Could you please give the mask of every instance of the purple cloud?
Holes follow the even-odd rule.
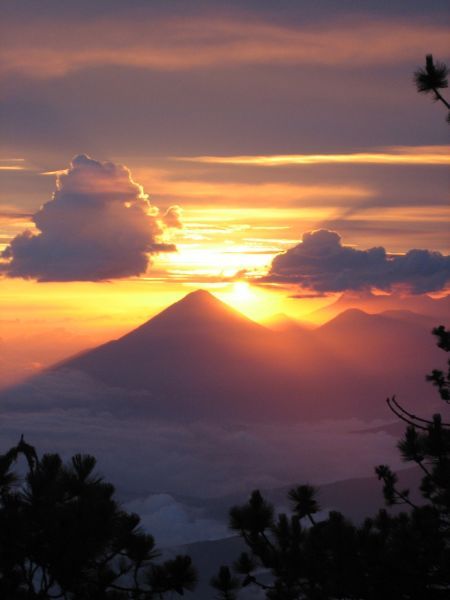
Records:
[[[415,248],[402,255],[389,255],[383,247],[375,247],[364,251],[343,245],[340,235],[333,231],[322,229],[305,233],[302,238],[302,242],[274,258],[268,274],[260,280],[266,282],[298,284],[301,288],[320,293],[334,292],[375,288],[380,290],[389,291],[397,287],[402,287],[413,293],[424,293],[442,290],[450,282],[450,257],[437,252]]]
[[[16,236],[1,256],[8,261],[1,268],[10,277],[32,278],[41,281],[98,281],[140,275],[148,269],[151,254],[174,251],[176,246],[161,241],[161,237],[167,227],[180,227],[178,206],[169,208],[166,214],[160,217],[158,209],[150,204],[142,186],[133,181],[129,170],[122,165],[94,160],[85,155],[78,155],[73,160],[68,170],[58,174],[56,189],[52,199],[43,205],[33,216],[38,233],[27,230]]]

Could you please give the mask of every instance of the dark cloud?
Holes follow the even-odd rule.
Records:
[[[174,245],[160,241],[165,227],[180,227],[180,211],[178,207],[170,207],[160,218],[158,209],[151,205],[141,186],[132,180],[130,172],[125,166],[107,162],[100,162],[81,154],[74,158],[69,169],[57,175],[57,188],[51,200],[43,205],[32,217],[39,234],[27,230],[15,237],[1,256],[8,261],[2,268],[9,277],[33,278],[42,281],[98,281],[138,275],[145,272],[149,264],[149,255],[160,252],[175,251]]]
[[[424,293],[442,290],[450,280],[450,257],[437,252],[415,248],[402,255],[389,255],[383,247],[377,247],[366,250],[360,250],[343,245],[339,234],[331,230],[321,229],[304,233],[301,243],[274,258],[268,274],[262,278],[263,282],[295,283],[304,289],[319,293],[334,292],[372,288],[388,291],[400,286],[413,293]]]
[[[299,293],[290,295],[289,298],[296,299],[312,299],[323,298],[327,296],[328,295],[324,292],[320,293],[321,292],[314,293],[316,292],[307,292],[303,293]]]

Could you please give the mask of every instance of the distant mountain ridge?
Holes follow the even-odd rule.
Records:
[[[266,327],[275,331],[281,332],[298,331],[300,330],[307,331],[315,328],[314,324],[308,321],[301,321],[287,315],[283,313],[277,313],[265,319],[262,324]]]
[[[394,310],[408,310],[422,315],[445,320],[447,322],[450,314],[450,295],[435,299],[426,295],[412,295],[404,296],[397,294],[383,294],[377,295],[370,292],[345,292],[336,301],[322,308],[312,312],[308,316],[316,320],[326,321],[336,316],[341,312],[350,308],[359,308],[371,314]]]
[[[376,477],[367,477],[344,480],[320,486],[318,496],[324,515],[331,510],[337,510],[353,521],[361,523],[369,516],[374,516],[384,504],[382,492],[382,486]],[[220,564],[230,564],[247,548],[239,537],[230,535],[230,537],[213,541],[205,541],[193,543],[166,550],[166,554],[170,557],[181,551],[188,553],[199,568],[201,576],[196,592],[197,600],[211,600],[211,589],[209,585],[210,578],[217,573]],[[230,507],[243,504],[248,498],[236,494],[231,497],[226,497],[208,502],[202,501],[201,506],[207,515],[226,522]],[[277,512],[284,512],[288,509],[287,502],[287,493],[294,486],[286,486],[281,488],[272,490],[263,490],[263,497],[275,506]],[[414,491],[418,486],[422,474],[417,467],[399,472],[400,484],[412,490],[412,501],[420,504],[420,498],[416,498]],[[387,508],[389,514],[397,514],[405,508],[401,505]],[[249,600],[254,597],[252,593],[242,598]]]
[[[407,315],[368,314],[358,309],[349,309],[315,330],[291,327],[289,332],[272,330],[252,321],[205,291],[199,290],[189,294],[136,329],[118,339],[81,354],[58,365],[55,369],[80,371],[109,386],[132,390],[144,390],[148,395],[146,407],[150,413],[159,416],[175,415],[180,418],[271,419],[308,419],[356,416],[364,418],[386,416],[384,398],[395,393],[402,395],[410,406],[417,406],[434,393],[425,382],[425,374],[442,359],[427,326],[411,313]]]

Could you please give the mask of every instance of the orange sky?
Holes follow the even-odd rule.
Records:
[[[147,273],[142,276],[104,282],[69,282],[37,283],[32,280],[1,278],[1,337],[19,346],[30,336],[46,336],[49,346],[60,347],[56,354],[40,348],[39,352],[50,359],[114,337],[134,327],[193,289],[203,287],[257,321],[280,311],[302,319],[317,308],[331,302],[336,296],[298,300],[290,298],[296,287],[278,289],[252,285],[251,278],[266,274],[275,255],[297,244],[303,233],[323,226],[346,211],[346,227],[355,222],[359,224],[363,213],[365,227],[351,231],[344,241],[352,247],[366,249],[381,243],[391,251],[403,253],[410,248],[412,230],[417,244],[449,252],[446,224],[449,211],[448,206],[378,206],[373,200],[377,194],[377,180],[335,183],[318,176],[302,183],[303,162],[287,155],[284,159],[291,170],[274,181],[271,173],[286,166],[279,158],[274,162],[250,157],[193,158],[189,160],[160,159],[157,167],[145,166],[141,158],[130,174],[159,205],[167,198],[182,206],[183,229],[166,231],[166,241],[176,243],[177,252],[154,255]],[[395,169],[404,169],[404,164],[395,165],[399,155],[407,162],[410,158],[424,173],[434,159],[441,169],[449,159],[441,146],[427,148],[391,149],[378,154],[384,164],[394,163]],[[31,218],[20,206],[3,204],[0,220],[0,249],[4,249],[15,236],[27,228],[38,233]],[[50,198],[60,165],[56,165],[56,173],[40,172],[25,160],[2,163],[16,176],[40,178],[47,189],[41,195],[42,204]],[[365,153],[357,155],[341,155],[343,162],[353,163],[368,160]],[[327,156],[316,155],[310,159],[319,166],[329,160]],[[226,177],[218,168],[235,169],[234,175]],[[254,175],[254,163],[261,174],[259,178]]]
[[[127,331],[195,288],[203,287],[256,320],[283,311],[300,319],[337,296],[293,300],[300,286],[286,281],[278,287],[256,281],[269,273],[274,257],[298,246],[305,233],[320,229],[338,232],[343,247],[363,251],[382,246],[390,256],[404,256],[410,249],[450,254],[448,190],[450,156],[443,109],[416,93],[411,75],[431,49],[440,60],[449,60],[447,10],[440,0],[424,10],[422,2],[380,4],[362,1],[354,11],[334,3],[286,3],[275,12],[272,4],[253,0],[246,2],[179,4],[176,12],[168,3],[92,3],[82,0],[74,6],[9,5],[4,9],[1,64],[3,133],[0,148],[0,254],[25,229],[39,236],[33,215],[41,215],[49,242],[75,239],[77,230],[85,236],[76,248],[96,248],[92,233],[117,241],[118,250],[111,254],[112,276],[98,282],[61,281],[39,283],[25,270],[16,277],[0,276],[0,336],[3,362],[36,365]],[[83,182],[84,196],[122,195],[123,206],[111,205],[96,222],[74,209],[72,194],[79,194],[81,182],[63,178],[74,156],[81,154],[113,163],[111,182],[104,173],[98,182],[89,175]],[[67,212],[60,212],[61,232],[55,225],[55,214],[38,212],[52,198],[60,175]],[[150,260],[146,269],[123,262],[124,276],[118,270],[127,246],[147,247]],[[66,249],[51,246],[50,256],[63,263]],[[138,251],[134,259],[148,260]]]

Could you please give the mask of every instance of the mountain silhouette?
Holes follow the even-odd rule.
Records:
[[[355,416],[362,418],[389,417],[384,400],[388,395],[399,394],[411,409],[423,405],[423,398],[433,398],[434,392],[425,381],[425,374],[442,362],[441,352],[437,349],[426,319],[413,313],[369,314],[358,309],[346,310],[327,323],[313,330],[307,330],[300,326],[288,327],[286,331],[273,331],[251,320],[205,291],[199,290],[186,296],[123,337],[82,353],[53,367],[58,372],[65,370],[80,372],[105,385],[124,391],[124,399],[128,390],[142,392],[145,400],[140,401],[139,410],[156,417],[185,419],[276,420],[331,418]]]
[[[249,319],[205,291],[199,290],[189,294],[136,329],[120,338],[88,351],[60,364],[58,368],[79,370],[109,385],[122,388],[148,390],[154,399],[152,410],[159,414],[176,411],[178,415],[215,416],[223,415],[237,417],[250,413],[263,415],[272,411],[271,406],[280,393],[292,400],[293,393],[298,399],[298,391],[294,385],[292,373],[278,358],[277,350],[283,344],[275,333]]]
[[[394,293],[390,294],[374,294],[371,292],[345,292],[334,302],[313,312],[309,315],[314,319],[324,322],[351,308],[356,308],[372,314],[386,311],[399,310],[403,310],[412,311],[418,314],[428,316],[440,321],[447,321],[450,313],[450,294],[441,298],[433,298],[425,294],[411,295],[402,295]]]
[[[334,345],[344,354],[356,355],[365,360],[380,353],[380,359],[387,349],[399,359],[407,357],[411,360],[415,355],[419,360],[427,348],[431,350],[435,348],[434,340],[430,334],[432,328],[424,325],[424,321],[429,325],[429,320],[419,315],[414,319],[414,313],[405,313],[405,311],[397,311],[369,314],[359,309],[350,308],[344,311],[320,327],[316,331],[316,337]],[[437,349],[434,354],[440,355]]]
[[[231,331],[243,334],[244,332],[255,335],[266,333],[265,328],[251,320],[221,301],[205,290],[200,289],[190,293],[177,302],[173,304],[139,327],[120,339],[125,340],[144,338],[148,335],[152,335],[158,332],[162,332],[166,335],[170,333],[196,335],[200,333],[209,335],[220,332],[223,327],[231,328]]]
[[[283,313],[277,313],[266,318],[263,322],[264,326],[275,331],[287,333],[287,332],[291,332],[298,333],[302,331],[308,331],[315,328],[310,322],[303,321],[305,322],[293,318]]]

